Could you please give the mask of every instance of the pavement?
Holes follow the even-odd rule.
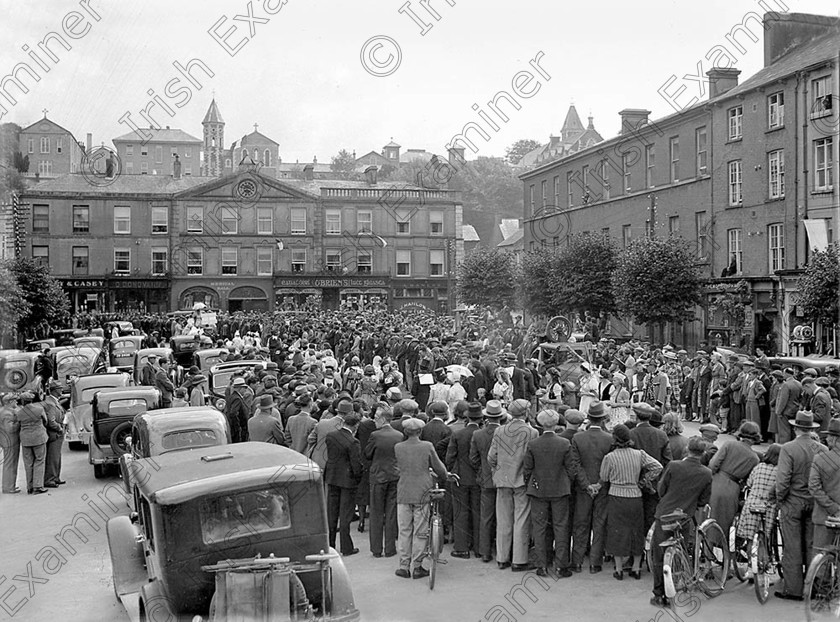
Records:
[[[615,620],[631,622],[741,621],[783,620],[787,622],[806,620],[802,604],[772,598],[764,607],[756,601],[752,586],[730,579],[723,595],[711,600],[699,593],[687,595],[673,610],[660,610],[649,605],[653,577],[644,571],[640,580],[615,581],[607,565],[601,574],[589,575],[587,568],[567,579],[541,578],[532,572],[518,573],[497,569],[496,564],[450,557],[451,544],[446,546],[434,591],[429,592],[427,580],[402,579],[394,575],[398,558],[374,558],[369,554],[368,533],[359,534],[354,523],[352,536],[361,553],[345,558],[362,621],[415,622],[431,620],[521,622],[564,619],[585,620]],[[22,465],[18,483],[25,492],[15,495],[0,495],[0,620],[31,621],[61,620],[91,622],[129,620],[127,612],[115,597],[105,527],[108,517],[129,513],[119,479],[95,480],[85,452],[64,449],[62,477],[69,483],[42,495],[26,495]],[[697,425],[689,423],[685,434],[694,435]]]

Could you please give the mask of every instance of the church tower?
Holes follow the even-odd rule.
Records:
[[[224,123],[214,97],[203,121],[203,137],[204,143],[203,152],[202,177],[221,176],[223,172],[224,160]]]

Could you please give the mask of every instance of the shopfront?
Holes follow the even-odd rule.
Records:
[[[752,353],[756,347],[760,347],[770,356],[781,350],[783,338],[782,315],[780,311],[780,286],[777,281],[764,278],[745,278],[738,280],[729,279],[711,283],[706,289],[706,306],[705,339],[712,345],[739,348]]]
[[[59,279],[63,288],[68,295],[70,302],[72,311],[76,313],[93,311],[102,312],[108,311],[107,300],[108,287],[106,279],[82,279],[73,278],[69,279]]]
[[[115,312],[124,312],[133,311],[153,313],[166,313],[169,309],[169,297],[170,281],[166,278],[158,278],[154,279],[125,277],[110,277],[107,282],[109,290],[109,310]]]
[[[404,283],[395,282],[392,289],[393,303],[393,308],[397,309],[421,305],[440,314],[447,314],[449,310],[449,292],[446,281],[430,280],[414,280]]]
[[[379,277],[369,277],[355,276],[330,278],[316,277],[284,277],[275,279],[275,297],[277,310],[292,311],[317,308],[329,309],[364,310],[388,308],[389,302],[389,280]]]
[[[195,304],[200,303],[211,309],[219,309],[219,293],[214,289],[203,286],[195,286],[185,289],[180,295],[178,301],[178,310],[192,310]]]

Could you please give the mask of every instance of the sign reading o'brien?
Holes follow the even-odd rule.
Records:
[[[332,279],[301,278],[295,279],[278,279],[275,283],[275,287],[308,287],[331,288],[358,287],[387,287],[388,283],[383,279],[336,278]]]

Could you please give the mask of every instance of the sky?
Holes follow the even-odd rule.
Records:
[[[838,16],[837,0],[765,0],[647,1],[562,2],[557,0],[430,0],[421,5],[419,0],[181,0],[132,2],[109,0],[0,0],[0,82],[21,62],[29,63],[40,80],[18,73],[28,90],[25,94],[6,84],[17,103],[12,104],[0,94],[0,123],[12,121],[24,127],[47,115],[83,141],[89,131],[96,146],[130,130],[124,115],[137,125],[148,126],[140,114],[155,94],[162,100],[149,111],[157,121],[201,138],[201,122],[214,94],[224,120],[226,146],[259,126],[259,131],[278,142],[282,161],[327,161],[342,148],[361,154],[380,149],[392,139],[404,147],[445,153],[445,147],[470,121],[481,124],[488,138],[474,136],[475,149],[466,156],[500,156],[517,139],[530,138],[546,143],[550,134],[558,134],[570,104],[574,103],[585,125],[588,114],[605,139],[618,133],[622,108],[645,108],[657,118],[675,111],[658,91],[675,75],[668,93],[687,87],[675,105],[683,105],[700,92],[699,82],[684,77],[712,67],[705,56],[717,44],[728,45],[742,81],[762,67],[763,44],[740,36],[742,51],[726,43],[725,35],[751,11],[762,15],[766,9]],[[39,50],[42,68],[29,55],[50,32],[62,33],[70,51],[54,40],[48,46],[57,62]],[[507,120],[496,117],[486,104],[501,91],[509,92],[519,108],[503,103]],[[211,77],[194,64],[191,84],[172,64],[186,65],[195,58],[214,73]],[[486,114],[499,130],[482,121],[478,113]],[[164,87],[180,75],[167,96]]]

